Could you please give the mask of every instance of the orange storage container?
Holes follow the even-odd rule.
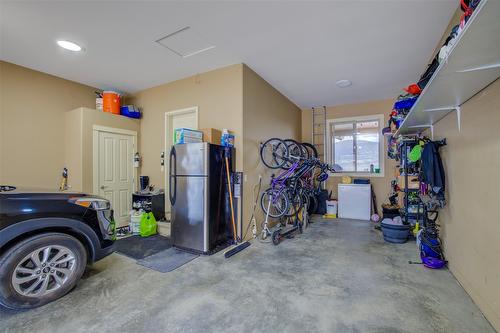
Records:
[[[120,113],[120,95],[117,93],[113,91],[104,91],[103,94],[103,111],[106,112],[119,115]]]

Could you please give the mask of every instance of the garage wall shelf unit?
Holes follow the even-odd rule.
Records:
[[[442,62],[395,134],[416,134],[428,129],[433,130],[433,125],[451,112],[457,112],[458,129],[460,132],[460,106],[486,87],[500,77],[500,27],[500,0],[482,0],[466,24],[446,59]]]
[[[404,181],[398,184],[403,195],[403,207],[401,211],[405,224],[410,224],[414,225],[423,222],[423,205],[420,199],[416,202],[411,202],[410,197],[411,192],[420,193],[420,186],[416,188],[411,188],[410,183],[410,168],[408,167],[411,162],[408,157],[408,153],[414,146],[418,144],[419,138],[407,137],[402,140],[399,148],[400,154],[401,176],[397,178],[403,177]],[[417,162],[418,169],[420,169],[420,163]],[[418,172],[417,174],[412,174],[412,176],[418,176]],[[410,208],[416,208],[412,212]]]

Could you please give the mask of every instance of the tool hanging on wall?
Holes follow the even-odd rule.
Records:
[[[68,189],[68,170],[65,166],[65,168],[63,168],[62,177],[60,185],[60,191],[64,191]]]
[[[227,147],[224,151],[224,157],[226,169],[227,180],[227,184],[230,202],[231,216],[232,227],[233,239],[234,243],[236,246],[230,250],[224,253],[225,258],[228,258],[238,253],[249,246],[250,246],[250,242],[244,242],[238,245],[241,240],[237,237],[237,230],[236,226],[234,213],[233,198],[231,182],[231,178],[229,166],[229,162],[230,150],[232,148]]]
[[[257,227],[256,223],[255,212],[260,194],[262,182],[262,177],[260,174],[258,183],[254,186],[253,191],[253,203],[252,214],[248,225],[243,236],[245,239],[251,226],[252,228],[253,239],[257,238]]]

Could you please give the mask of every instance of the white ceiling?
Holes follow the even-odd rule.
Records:
[[[239,1],[225,2],[202,1],[156,2],[127,1],[96,2],[92,1],[36,2],[14,1],[0,3],[0,59],[92,86],[104,89],[111,88],[130,93],[234,63],[245,63],[298,105],[304,107],[353,103],[394,97],[402,87],[416,80],[424,69],[457,6],[457,0],[424,0],[364,1],[347,0],[343,1],[317,2],[308,1],[246,2]],[[204,44],[217,46],[205,52],[184,58],[154,41],[189,25]],[[85,53],[76,54],[59,48],[55,42],[58,38],[77,42],[85,47]],[[348,88],[336,88],[335,81],[348,78],[354,84]]]

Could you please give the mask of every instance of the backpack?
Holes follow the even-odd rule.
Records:
[[[315,213],[318,214],[323,215],[327,213],[327,208],[326,201],[327,201],[329,196],[327,190],[321,190],[317,195],[317,201],[318,203],[317,208]]]

